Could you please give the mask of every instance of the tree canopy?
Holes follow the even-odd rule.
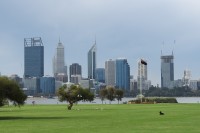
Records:
[[[4,106],[5,105],[5,101],[9,100],[13,102],[14,104],[14,105],[18,106],[23,105],[27,97],[20,88],[16,82],[8,79],[9,78],[4,77],[0,77],[0,106]]]
[[[102,105],[103,103],[103,101],[106,97],[110,102],[111,104],[111,100],[112,101],[116,98],[118,100],[118,104],[122,99],[124,94],[123,90],[119,89],[115,89],[115,88],[111,86],[107,86],[109,87],[100,90],[100,97],[102,101]]]
[[[69,102],[68,109],[68,110],[72,110],[71,109],[74,103],[78,103],[77,102],[82,100],[85,101],[93,101],[94,99],[94,94],[93,94],[88,90],[90,89],[84,89],[80,86],[73,85],[68,88],[67,87],[65,84],[64,86],[60,87],[58,91],[59,100],[62,102],[65,101]]]

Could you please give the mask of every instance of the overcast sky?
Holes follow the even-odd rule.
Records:
[[[131,75],[137,76],[137,62],[139,58],[145,58],[148,62],[148,77],[154,85],[160,84],[160,62],[161,48],[164,54],[169,55],[174,51],[174,55],[175,79],[179,79],[183,77],[183,72],[186,68],[191,70],[192,75],[192,79],[200,79],[200,63],[199,59],[200,43],[200,0],[0,0],[0,71],[2,75],[18,74],[19,76],[23,76],[24,70],[24,38],[37,37],[42,37],[43,42],[45,49],[45,75],[52,75],[52,61],[59,38],[65,47],[65,60],[68,67],[73,63],[78,63],[82,66],[83,76],[87,78],[87,52],[94,43],[96,34],[97,50],[97,67],[104,67],[106,59],[127,58],[131,69]]]

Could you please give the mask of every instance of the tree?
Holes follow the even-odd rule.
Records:
[[[16,82],[8,79],[9,78],[4,77],[0,77],[0,106],[4,106],[6,102],[5,101],[9,100],[13,102],[15,106],[20,106],[24,104],[27,97],[20,88]]]
[[[102,105],[105,98],[106,98],[108,93],[106,88],[104,88],[100,90],[99,95],[102,102]]]
[[[82,100],[85,101],[93,101],[94,99],[94,94],[93,94],[88,90],[90,89],[83,89],[82,87],[73,85],[68,88],[67,87],[65,84],[64,87],[63,85],[60,89],[59,87],[58,93],[59,99],[61,102],[65,101],[69,102],[68,109],[68,110],[72,110],[71,109],[74,103],[78,103],[77,102]]]
[[[110,104],[111,104],[111,100],[112,102],[115,98],[114,91],[115,91],[114,87],[110,87],[112,86],[108,87],[107,88],[107,99],[110,100]]]
[[[119,89],[115,89],[115,96],[118,101],[118,105],[120,100],[121,101],[123,97],[124,92],[122,91],[124,90]]]

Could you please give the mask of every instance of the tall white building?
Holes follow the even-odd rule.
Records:
[[[142,64],[141,61],[140,59],[138,62],[138,74],[137,79],[138,87],[140,87],[140,81],[141,79],[142,87],[141,85],[142,89],[146,90],[149,89],[150,84],[149,86],[150,83],[151,85],[150,81],[148,81],[147,69],[147,65]],[[146,60],[143,61],[148,62]]]
[[[115,72],[116,74],[115,67],[116,69],[115,64],[116,64],[115,61],[110,59],[111,60],[106,61],[105,64],[105,81],[106,85],[111,86],[115,86]]]
[[[67,66],[65,66],[64,50],[64,47],[60,41],[59,39],[59,42],[57,46],[55,55],[53,59],[53,71],[54,77],[55,77],[60,74],[65,75],[67,78]]]
[[[191,71],[189,70],[184,70],[184,75],[182,81],[183,79],[183,85],[185,86],[189,86],[190,82],[191,75]]]

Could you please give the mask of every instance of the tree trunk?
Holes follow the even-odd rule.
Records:
[[[73,105],[73,103],[69,103],[68,108],[68,110],[71,110]]]

